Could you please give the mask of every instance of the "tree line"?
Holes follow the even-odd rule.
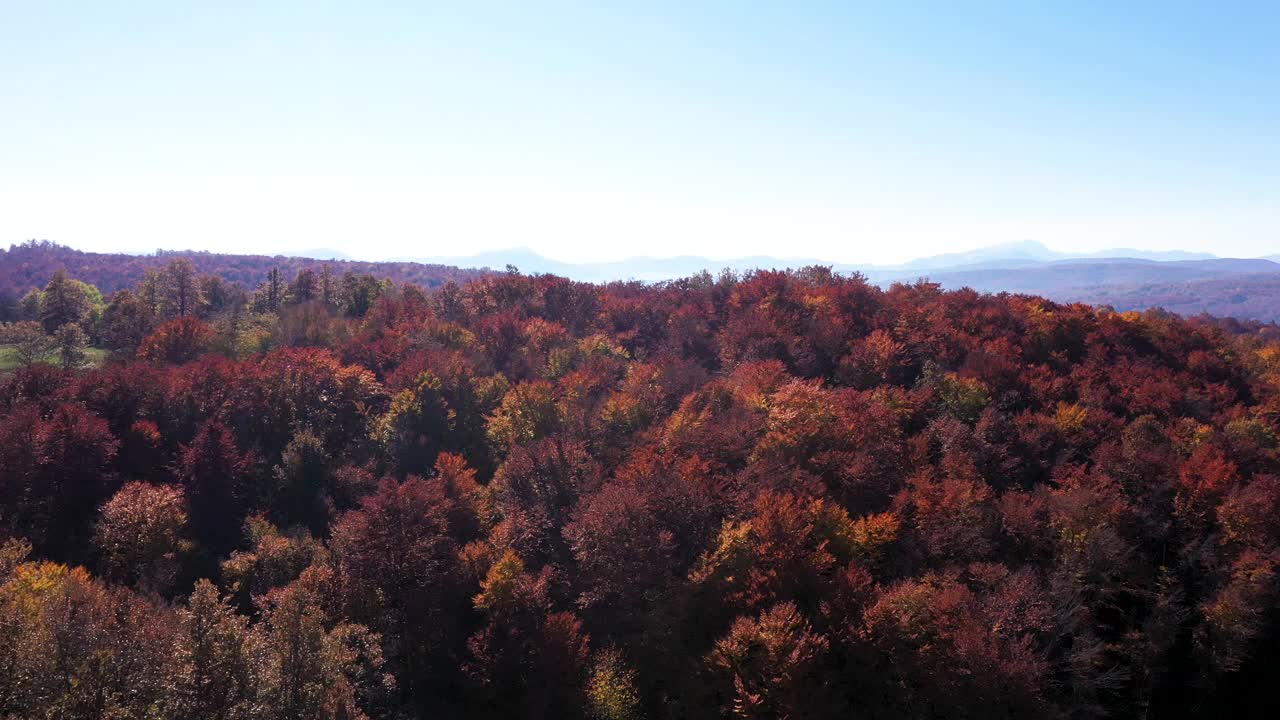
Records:
[[[254,288],[273,268],[290,278],[307,268],[318,273],[326,264],[337,274],[367,274],[424,287],[437,287],[449,280],[461,282],[480,276],[484,271],[439,265],[407,262],[364,262],[344,260],[326,261],[303,257],[244,255],[190,251],[159,250],[147,255],[84,252],[50,242],[32,240],[0,250],[0,322],[13,321],[18,301],[31,289],[43,287],[56,270],[65,269],[72,277],[98,288],[106,295],[137,286],[149,272],[159,271],[176,259],[187,260],[199,275],[216,275],[226,282]]]

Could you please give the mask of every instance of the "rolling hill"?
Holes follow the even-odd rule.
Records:
[[[160,268],[176,258],[189,258],[198,274],[215,274],[249,288],[257,286],[271,268],[279,268],[286,277],[292,277],[305,268],[318,269],[327,264],[338,275],[346,272],[367,273],[401,282],[411,282],[427,287],[438,286],[449,280],[464,281],[482,275],[480,271],[442,265],[407,262],[371,262],[317,259],[313,257],[276,255],[242,255],[189,251],[163,251],[149,255],[84,252],[53,243],[32,241],[0,250],[0,296],[19,297],[28,290],[42,286],[57,269],[65,267],[71,276],[96,286],[105,294],[135,285],[148,271]],[[337,251],[315,251],[324,254]]]

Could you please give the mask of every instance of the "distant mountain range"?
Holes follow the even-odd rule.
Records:
[[[951,268],[963,266],[1013,267],[1018,265],[1068,260],[1101,259],[1114,259],[1118,258],[1166,262],[1170,261],[1203,260],[1216,258],[1213,254],[1182,251],[1147,251],[1129,248],[1120,248],[1084,253],[1061,252],[1053,250],[1036,241],[1027,240],[990,246],[970,251],[937,255],[919,259],[895,266],[882,266],[886,270],[913,270]]]
[[[839,272],[860,272],[875,282],[910,280],[940,271],[953,272],[1021,268],[1072,260],[1126,260],[1160,262],[1196,261],[1217,259],[1212,254],[1181,251],[1146,251],[1134,249],[1117,249],[1084,253],[1058,252],[1033,240],[991,246],[970,251],[935,255],[896,265],[834,263],[814,258],[783,258],[768,256],[748,256],[725,260],[715,260],[700,256],[690,255],[662,258],[638,256],[616,261],[573,263],[550,259],[528,248],[489,251],[465,256],[405,256],[388,259],[397,262],[417,262],[501,270],[510,264],[525,273],[549,273],[589,282],[606,282],[616,280],[639,280],[649,282],[685,277],[704,271],[800,268],[817,265],[829,266]]]
[[[1280,264],[1265,259],[1228,259],[1184,260],[1163,262],[1123,258],[1104,258],[1095,260],[1073,260],[1028,264],[1013,268],[981,267],[944,268],[927,272],[927,278],[949,288],[967,287],[986,292],[1006,292],[1044,294],[1052,297],[1088,295],[1090,289],[1102,286],[1125,287],[1200,281],[1240,275],[1280,273]]]
[[[811,258],[786,258],[751,256],[719,261],[693,255],[664,258],[636,257],[613,262],[569,263],[547,258],[525,247],[466,256],[404,257],[395,260],[500,270],[510,265],[526,273],[549,273],[589,282],[624,280],[659,281],[692,275],[704,271],[798,268],[822,264],[842,273],[858,272],[880,286],[926,279],[949,289],[967,287],[984,292],[1006,292],[1041,295],[1057,301],[1106,304],[1124,311],[1159,306],[1184,314],[1210,313],[1264,321],[1280,321],[1280,254],[1254,259],[1219,258],[1209,253],[1178,251],[1149,251],[1127,248],[1081,253],[1055,251],[1035,241],[1024,241],[922,258],[895,265],[831,263]]]

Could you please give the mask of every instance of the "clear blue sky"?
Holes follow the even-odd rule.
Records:
[[[695,252],[717,258],[759,253],[847,262],[881,262],[1030,238],[1060,249],[1183,248],[1245,257],[1280,251],[1280,2],[675,2],[88,2],[0,0],[0,244],[41,237],[88,249],[202,248],[238,252],[333,247],[361,257],[463,253],[523,245],[567,261]]]

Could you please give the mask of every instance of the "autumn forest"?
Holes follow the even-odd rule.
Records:
[[[337,263],[237,264],[172,256],[129,266],[127,283],[98,287],[125,270],[23,264],[0,327],[0,717],[254,720],[448,718],[961,718],[1242,717],[1267,700],[1280,668],[1280,339],[1274,325],[1056,304],[1034,296],[948,292],[926,282],[882,288],[823,268],[705,275],[663,283],[584,284],[553,276],[420,266],[410,278]],[[57,251],[28,245],[24,257]]]

